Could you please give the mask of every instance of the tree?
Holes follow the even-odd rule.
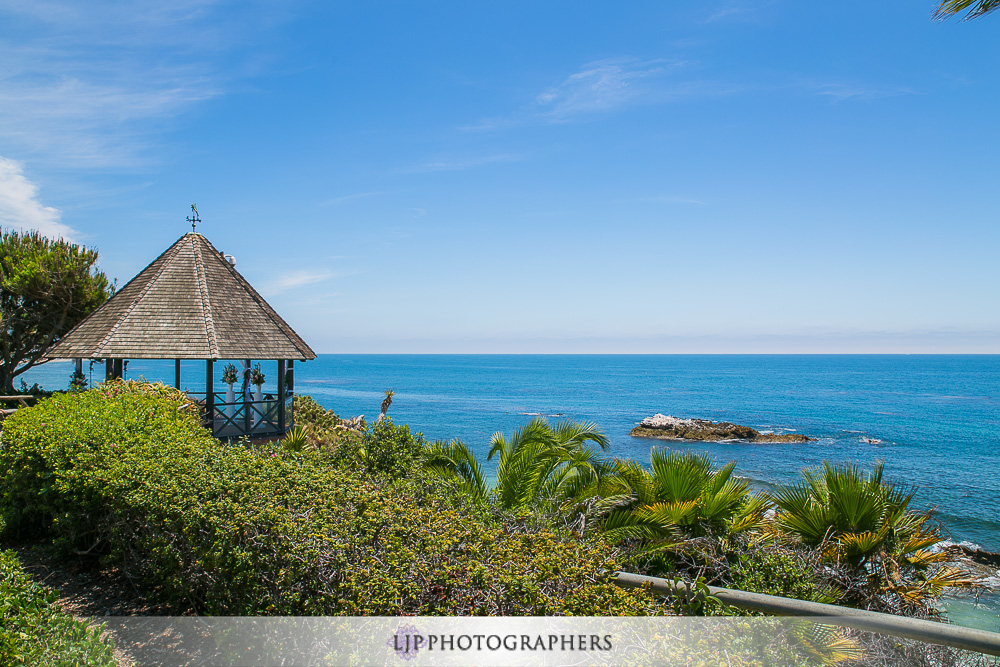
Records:
[[[492,490],[487,488],[481,466],[467,446],[462,442],[434,443],[424,451],[424,465],[427,470],[445,477],[457,478],[470,496],[481,500],[492,494],[498,506],[508,510],[550,502],[562,502],[596,495],[603,477],[611,470],[611,465],[601,459],[600,453],[609,447],[608,441],[595,424],[564,421],[552,426],[543,419],[535,418],[508,438],[500,432],[493,435],[488,460],[499,454],[496,485]],[[596,444],[600,450],[590,447],[587,443]]]
[[[50,346],[110,297],[114,289],[105,274],[94,269],[99,253],[61,239],[52,241],[36,232],[0,231],[0,319],[4,328],[0,345],[0,391],[12,394],[14,378],[34,366]]]
[[[706,454],[677,452],[654,447],[651,453],[651,471],[647,471],[634,462],[620,463],[614,477],[623,481],[630,491],[631,501],[610,513],[604,523],[604,530],[616,537],[629,537],[657,541],[670,540],[679,535],[685,538],[733,534],[756,528],[761,525],[768,503],[763,497],[750,493],[748,480],[733,476],[735,460],[714,471],[712,459]]]
[[[964,11],[968,10],[964,20],[968,20],[988,14],[1000,8],[1000,0],[944,0],[934,13],[934,19],[945,19],[958,14]]]
[[[857,584],[845,594],[845,601],[860,606],[875,606],[891,612],[912,614],[927,610],[929,601],[939,596],[946,587],[972,587],[975,580],[966,572],[947,563],[951,557],[945,550],[932,550],[943,538],[926,513],[914,512],[908,508],[914,495],[899,485],[883,482],[883,463],[877,462],[872,471],[865,475],[856,465],[824,463],[819,472],[804,471],[804,482],[777,487],[771,496],[778,509],[776,523],[782,530],[821,552],[826,562],[851,574],[846,580]]]
[[[380,414],[377,420],[379,422],[385,417],[390,406],[391,406],[394,394],[394,391],[390,389],[385,391],[385,397],[380,407]]]

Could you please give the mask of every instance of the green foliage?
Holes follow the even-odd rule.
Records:
[[[705,454],[699,455],[654,448],[651,453],[651,472],[634,463],[623,463],[618,466],[615,477],[623,482],[630,491],[631,501],[608,514],[603,527],[619,538],[638,538],[663,542],[681,536],[688,538],[739,533],[759,526],[768,507],[765,498],[750,493],[748,481],[732,476],[736,464],[732,461],[719,470],[713,470],[711,459]]]
[[[386,420],[365,435],[365,459],[357,466],[331,466],[327,455],[292,455],[279,447],[254,449],[221,443],[209,437],[181,400],[163,388],[139,389],[124,382],[81,393],[57,395],[13,416],[5,424],[0,469],[6,471],[0,491],[0,509],[20,531],[29,522],[69,547],[91,550],[119,568],[149,594],[179,609],[211,614],[370,615],[426,614],[625,615],[663,611],[645,592],[621,590],[606,581],[605,573],[620,569],[616,551],[598,539],[582,539],[471,503],[454,483],[417,474],[400,475],[400,462],[416,456],[423,439]]]
[[[327,410],[320,406],[310,395],[301,395],[296,394],[293,398],[293,416],[296,427],[301,427],[305,433],[309,449],[331,452],[336,450],[343,441],[360,437],[367,427],[362,420],[356,420],[358,424],[343,421],[331,410]]]
[[[499,506],[510,509],[529,506],[548,501],[560,502],[579,496],[596,483],[609,467],[601,458],[599,453],[608,449],[608,440],[593,422],[562,421],[553,426],[541,418],[534,418],[509,438],[498,432],[492,437],[488,461],[499,455],[497,470],[496,499]],[[599,450],[589,446],[588,442],[597,445]]]
[[[302,426],[295,426],[292,430],[287,433],[285,437],[281,442],[282,447],[291,452],[302,452],[308,443],[308,437],[306,431]]]
[[[731,562],[720,585],[739,590],[832,604],[836,602],[839,596],[831,587],[817,583],[816,572],[822,567],[811,558],[809,552],[802,552],[776,545],[752,543],[739,543],[728,555]]]
[[[485,480],[481,466],[469,448],[463,443],[455,439],[447,443],[436,441],[427,445],[423,453],[425,470],[441,477],[457,479],[462,490],[473,499],[477,501],[485,501],[487,490]]]
[[[717,609],[721,604],[717,597],[712,596],[704,577],[700,577],[694,581],[686,581],[678,577],[673,578],[674,594],[668,598],[674,612],[679,615],[692,616],[704,616],[711,609]]]
[[[805,471],[801,483],[778,487],[771,495],[779,510],[775,521],[780,529],[819,551],[827,561],[852,573],[858,585],[852,587],[845,599],[857,604],[884,604],[896,598],[903,606],[921,607],[948,587],[970,587],[975,581],[961,570],[941,563],[948,558],[945,553],[928,551],[942,539],[936,527],[930,524],[930,514],[910,511],[908,507],[913,496],[899,485],[883,482],[883,464],[879,461],[867,475],[852,464],[836,465],[825,462],[819,472]]]
[[[110,644],[100,638],[101,628],[91,629],[85,624],[63,613],[55,603],[57,598],[54,592],[31,581],[21,567],[14,551],[0,552],[0,665],[50,666],[81,665],[100,667],[113,667],[115,663]]]
[[[449,443],[437,442],[427,446],[423,454],[424,468],[437,475],[459,480],[461,487],[476,500],[492,499],[502,509],[538,508],[543,506],[550,509],[562,505],[562,510],[572,513],[591,498],[598,498],[608,490],[602,487],[603,478],[615,467],[600,456],[600,452],[586,443],[595,443],[602,451],[608,447],[608,441],[595,424],[564,421],[552,426],[543,419],[536,417],[509,438],[500,432],[493,435],[488,460],[499,454],[496,485],[492,490],[487,488],[480,463],[464,443],[454,440]]]
[[[361,440],[357,455],[368,472],[387,473],[397,476],[407,475],[417,468],[417,464],[427,443],[421,433],[412,434],[407,425],[395,425],[391,418],[386,417],[370,427],[364,434]]]
[[[4,328],[0,339],[0,391],[7,394],[13,393],[13,379],[33,366],[49,346],[65,334],[111,295],[113,288],[104,274],[96,270],[97,252],[63,240],[50,240],[35,232],[22,233],[0,229],[0,319]]]

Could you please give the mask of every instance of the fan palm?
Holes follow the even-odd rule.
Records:
[[[976,581],[957,568],[945,565],[932,570],[931,565],[948,560],[945,552],[929,550],[942,539],[936,527],[929,524],[930,514],[913,512],[908,509],[913,496],[899,485],[883,481],[884,464],[878,461],[872,471],[865,475],[857,466],[849,464],[835,465],[825,462],[819,472],[804,471],[803,482],[779,487],[770,495],[779,509],[775,520],[779,528],[810,546],[819,547],[828,560],[848,565],[871,579],[881,591],[894,593],[911,603],[920,603],[939,594],[946,587],[972,586]]]
[[[736,462],[731,462],[717,470],[713,470],[713,461],[705,454],[684,453],[655,448],[651,451],[651,470],[646,470],[634,462],[618,464],[614,477],[631,491],[633,501],[610,513],[603,524],[613,537],[636,537],[658,540],[679,536],[694,537],[709,534],[741,532],[760,525],[768,505],[765,498],[751,494],[747,480],[732,477]]]
[[[811,546],[826,544],[836,545],[840,553],[859,563],[870,553],[879,549],[886,541],[899,535],[901,529],[913,529],[917,515],[906,511],[913,496],[897,485],[883,482],[884,465],[880,462],[865,476],[856,465],[836,465],[825,462],[819,472],[803,471],[803,482],[777,487],[771,495],[778,508],[777,523],[780,528]]]

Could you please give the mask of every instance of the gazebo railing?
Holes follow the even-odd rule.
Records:
[[[215,393],[212,405],[212,417],[205,414],[205,392],[188,392],[202,407],[204,424],[211,429],[212,435],[219,438],[227,438],[281,436],[292,427],[292,395],[286,397],[284,416],[282,420],[279,400],[274,396],[260,400],[241,400],[226,402],[224,393]]]

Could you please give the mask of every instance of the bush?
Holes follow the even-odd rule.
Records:
[[[399,462],[407,460],[423,439],[386,420],[370,430],[364,441],[368,465],[331,467],[327,455],[289,453],[279,446],[252,449],[211,439],[183,398],[162,388],[119,383],[76,394],[57,395],[13,416],[5,423],[0,454],[0,470],[5,470],[0,501],[8,532],[45,531],[67,548],[101,554],[157,598],[181,610],[230,615],[277,614],[398,615],[402,614],[611,615],[658,613],[663,609],[642,591],[624,591],[604,581],[604,573],[619,569],[615,551],[596,538],[583,540],[544,526],[526,526],[520,519],[472,506],[453,483],[416,474],[398,478]]]
[[[86,665],[114,667],[115,663],[110,643],[100,640],[100,629],[92,629],[62,612],[55,603],[57,596],[53,591],[31,581],[21,567],[13,551],[0,552],[0,665]]]
[[[823,583],[823,569],[815,553],[802,552],[779,545],[746,543],[740,545],[729,553],[728,572],[723,573],[719,585],[740,590],[825,603],[836,603],[839,596],[830,583]]]
[[[422,433],[412,434],[407,425],[396,425],[387,416],[370,427],[365,433],[361,441],[361,458],[367,470],[371,472],[381,472],[397,475],[403,475],[413,472],[427,444]]]
[[[360,420],[346,421],[339,418],[334,411],[325,409],[309,395],[294,395],[293,400],[293,416],[296,428],[302,428],[308,449],[332,452],[345,442],[360,437],[360,433],[356,429],[364,430],[365,426],[364,422]]]

